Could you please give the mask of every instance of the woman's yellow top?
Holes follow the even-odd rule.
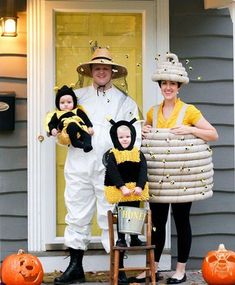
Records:
[[[160,105],[158,109],[158,115],[157,113],[158,122],[157,126],[153,126],[153,127],[164,128],[171,128],[175,126],[181,109],[185,103],[183,102],[178,98],[175,105],[172,113],[170,117],[167,119],[164,118],[162,110],[163,106],[163,101]],[[193,105],[189,104],[186,110],[185,115],[183,121],[183,125],[195,125],[202,117],[202,115],[200,111]],[[152,126],[153,120],[154,106],[152,107],[151,107],[147,114],[147,118],[146,123]]]

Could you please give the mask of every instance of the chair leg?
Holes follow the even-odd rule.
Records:
[[[150,252],[148,249],[146,252],[146,268],[150,268]],[[150,284],[150,270],[146,270],[146,277],[145,284],[148,285]]]
[[[152,283],[153,285],[156,284],[155,269],[154,253],[154,252],[153,248],[152,251],[151,249],[149,253],[150,257],[150,267],[151,277]]]
[[[109,277],[110,285],[113,285],[113,281],[114,271],[114,258],[112,250],[110,253],[110,276]]]
[[[119,263],[120,255],[119,250],[115,250],[114,253],[114,272],[113,285],[118,285],[118,281],[119,269]]]
[[[146,277],[145,281],[146,279],[145,284],[148,285],[150,284],[150,281],[149,278],[150,280],[149,275],[149,270],[146,270]]]

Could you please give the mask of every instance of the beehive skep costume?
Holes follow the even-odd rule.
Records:
[[[114,146],[115,147],[108,151],[107,156],[107,162],[105,178],[104,185],[105,183],[105,193],[107,200],[111,203],[115,203],[131,201],[143,201],[147,200],[149,196],[148,194],[147,167],[145,158],[142,152],[138,148],[134,147],[136,136],[136,131],[133,123],[137,120],[133,118],[130,122],[122,120],[115,123],[113,120],[109,120],[112,125],[110,131],[110,135]],[[119,142],[117,134],[117,129],[121,126],[126,126],[130,129],[131,135],[131,142],[129,146],[124,149]],[[123,196],[122,192],[119,188],[125,185],[129,189],[134,189],[137,185],[143,189],[141,196],[135,195],[132,192],[131,196]]]
[[[146,138],[142,141],[142,145],[141,149],[147,160],[150,197],[149,201],[153,203],[176,203],[189,202],[206,199],[213,195],[212,189],[213,185],[213,174],[212,151],[207,143],[203,140],[192,135],[186,135],[182,136],[171,134],[170,129],[158,128],[158,118],[159,106],[154,106],[152,126],[150,133],[146,134]],[[159,58],[156,72],[152,76],[152,81],[157,81],[168,80],[187,84],[189,81],[187,73],[175,54],[167,53],[164,58]],[[186,112],[189,105],[184,103],[177,117],[176,125],[183,125],[183,120]]]
[[[164,80],[167,80],[177,82],[184,84],[188,84],[189,82],[188,74],[181,62],[179,62],[177,55],[172,53],[166,53],[163,58],[160,56],[156,59],[158,59],[157,69],[156,70],[152,76],[152,81],[156,82]]]

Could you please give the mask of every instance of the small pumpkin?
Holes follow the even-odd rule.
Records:
[[[44,276],[42,265],[37,257],[30,254],[26,253],[22,250],[19,250],[17,254],[13,254],[6,257],[3,261],[1,269],[1,278],[2,282],[6,285],[40,285],[43,280],[43,274]]]
[[[235,283],[235,252],[230,250],[227,250],[224,245],[225,244],[220,244],[217,251],[209,251],[207,255],[204,259],[202,265],[202,275],[205,281],[210,285],[234,285]]]

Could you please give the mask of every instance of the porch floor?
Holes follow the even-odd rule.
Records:
[[[201,270],[195,271],[187,271],[187,281],[183,283],[180,284],[184,285],[202,285],[207,284],[204,280],[201,273]],[[172,276],[173,272],[169,271],[162,271],[161,274],[163,276],[163,280],[162,280],[157,283],[158,285],[162,285],[166,284],[166,279],[171,276]],[[87,285],[96,285],[98,284],[109,285],[109,282],[103,281],[97,281],[99,282],[95,282],[77,283],[73,283],[73,285]],[[42,283],[42,285],[50,284],[54,284],[52,283]],[[138,284],[136,283],[131,283],[134,284]],[[141,283],[144,284],[146,283]]]

